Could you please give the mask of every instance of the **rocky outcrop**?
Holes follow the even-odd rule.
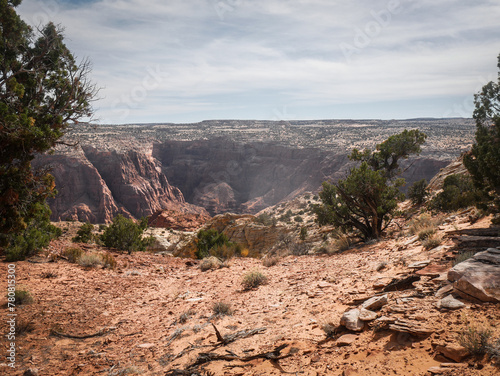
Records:
[[[491,248],[485,251],[477,253],[472,257],[454,266],[448,273],[448,280],[452,282],[456,292],[465,298],[487,302],[500,302],[500,250],[495,248]]]
[[[165,228],[183,231],[195,231],[204,225],[211,217],[205,212],[187,212],[171,210],[164,210],[154,213],[148,220],[148,226],[155,227]]]
[[[459,157],[458,159],[452,162],[445,167],[439,170],[439,172],[431,179],[429,183],[428,188],[431,193],[436,193],[443,188],[444,181],[446,177],[456,174],[464,175],[469,173],[463,163],[462,157]]]
[[[55,178],[58,195],[53,199],[49,200],[49,204],[52,211],[51,219],[57,221],[69,219],[97,223],[104,223],[109,222],[118,214],[138,218],[151,215],[166,209],[175,212],[199,214],[208,217],[208,213],[202,208],[186,203],[182,194],[179,189],[171,185],[161,171],[161,166],[158,161],[147,155],[133,150],[122,152],[97,150],[99,149],[84,146],[71,154],[63,152],[39,157],[32,163],[36,167],[49,168]]]
[[[226,213],[215,217],[208,221],[203,228],[207,230],[212,229],[224,234],[228,237],[229,241],[240,245],[243,249],[247,249],[249,254],[259,255],[264,254],[275,246],[281,237],[290,231],[284,226],[266,226],[256,223],[254,215],[241,215]],[[194,234],[192,239],[184,246],[175,252],[175,256],[188,257],[194,257],[196,250],[197,240]]]

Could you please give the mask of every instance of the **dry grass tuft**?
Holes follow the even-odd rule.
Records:
[[[249,272],[245,275],[242,281],[242,283],[244,290],[249,290],[257,287],[266,283],[267,283],[268,279],[264,274],[257,270]]]

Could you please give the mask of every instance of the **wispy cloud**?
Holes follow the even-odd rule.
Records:
[[[500,14],[500,4],[496,1],[479,0],[474,2],[455,0],[434,1],[394,0],[336,0],[185,0],[181,1],[99,0],[90,1],[24,0],[18,11],[28,23],[35,24],[51,20],[64,26],[68,46],[79,58],[88,57],[94,62],[93,78],[103,88],[97,116],[104,122],[177,122],[201,120],[207,118],[273,118],[277,108],[287,105],[297,118],[315,118],[338,114],[344,117],[389,117],[440,116],[449,110],[450,103],[473,95],[482,81],[496,76],[496,57],[500,51],[500,26],[496,15]]]

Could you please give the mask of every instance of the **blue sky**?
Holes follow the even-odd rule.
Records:
[[[102,88],[96,107],[96,117],[102,123],[194,122],[209,119],[266,119],[271,120],[363,118],[471,117],[473,95],[484,83],[497,78],[497,57],[500,52],[500,2],[496,0],[382,0],[149,0],[24,0],[17,10],[26,22],[34,26],[52,21],[65,27],[66,44],[78,58],[89,58],[93,63],[92,79]]]

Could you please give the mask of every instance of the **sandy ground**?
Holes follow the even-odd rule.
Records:
[[[39,375],[124,375],[129,374],[162,375],[174,369],[184,369],[195,361],[201,352],[244,357],[269,352],[284,344],[280,354],[285,357],[276,361],[259,358],[250,361],[232,360],[212,361],[198,368],[202,375],[371,375],[425,375],[429,368],[452,362],[436,352],[436,345],[443,342],[456,343],[459,331],[471,325],[492,328],[495,338],[500,337],[500,306],[496,304],[474,304],[466,301],[466,307],[456,311],[441,311],[436,308],[434,294],[443,283],[443,276],[423,276],[411,289],[389,293],[389,302],[377,314],[412,320],[433,329],[431,335],[421,338],[388,330],[375,331],[366,325],[364,331],[356,333],[351,345],[339,346],[335,339],[346,331],[328,339],[323,329],[325,324],[338,325],[342,314],[355,301],[361,301],[379,292],[375,287],[410,272],[410,262],[429,259],[441,267],[451,266],[449,254],[452,243],[447,241],[438,249],[426,251],[417,243],[401,248],[406,239],[392,239],[357,247],[340,254],[281,258],[275,266],[264,267],[261,260],[237,258],[231,260],[228,267],[202,273],[197,261],[144,253],[124,254],[112,252],[118,263],[117,269],[85,268],[62,259],[40,263],[16,262],[16,286],[28,289],[34,298],[34,303],[15,307],[18,322],[33,322],[32,330],[16,337],[16,369],[9,368],[2,353],[0,375],[22,375],[27,368],[36,369]],[[467,358],[465,368],[455,369],[452,375],[499,375],[500,371],[486,359]],[[259,269],[268,279],[267,284],[245,292],[241,283],[245,273]],[[2,316],[0,327],[2,333],[8,333],[6,296],[2,293],[0,300]],[[226,345],[219,344],[213,324],[224,335],[239,333],[240,338]],[[219,302],[230,304],[232,315],[214,315],[213,306]],[[51,253],[56,253],[72,244],[65,239],[52,243]],[[7,263],[1,263],[1,276],[7,276]],[[0,290],[6,292],[6,278],[1,278]],[[7,352],[9,341],[3,336],[2,348]],[[55,333],[73,336],[91,336],[87,338],[69,338]]]

